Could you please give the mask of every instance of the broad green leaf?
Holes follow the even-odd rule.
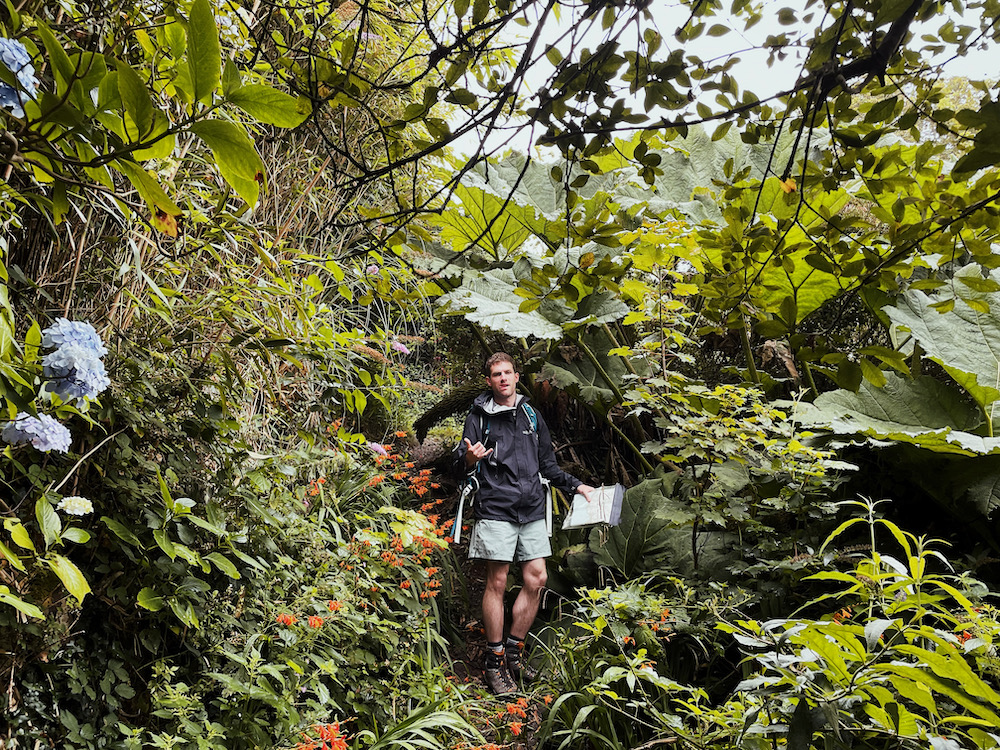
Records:
[[[19,556],[4,543],[0,541],[0,557],[7,561],[11,566],[20,571],[25,572],[25,567]]]
[[[102,516],[101,521],[116,535],[123,541],[132,546],[142,549],[142,545],[138,538],[133,534],[131,530],[123,524],[106,516]]]
[[[36,501],[35,510],[36,518],[42,531],[45,542],[45,547],[48,548],[59,539],[62,526],[61,521],[58,515],[50,502],[43,496]]]
[[[220,173],[239,195],[251,206],[255,205],[259,197],[261,186],[264,182],[264,165],[251,140],[241,128],[233,123],[216,120],[209,120],[193,124],[190,129],[209,146],[215,156]]]
[[[969,455],[1000,452],[1000,440],[980,436],[969,432],[982,424],[982,412],[955,388],[927,376],[911,380],[887,371],[885,386],[881,388],[864,381],[856,394],[844,389],[821,394],[812,406],[802,405],[797,414],[805,424],[825,427],[839,434],[861,434],[880,440],[891,440],[910,443],[939,452]]]
[[[237,89],[229,94],[228,99],[259,121],[271,125],[287,128],[293,128],[304,122],[311,112],[311,108],[307,100],[301,100],[265,85],[251,84]]]
[[[192,605],[190,602],[180,600],[175,597],[172,597],[167,600],[172,611],[182,623],[189,627],[196,628],[200,627],[199,621]]]
[[[56,94],[61,96],[67,93],[76,76],[75,68],[62,46],[57,40],[47,25],[42,20],[36,20],[38,34],[41,38],[46,50],[47,60],[51,65],[56,83]],[[77,97],[71,97],[74,103],[78,103]]]
[[[162,529],[158,529],[153,531],[154,540],[163,552],[172,560],[177,556],[177,553],[173,543],[167,534],[166,530]]]
[[[5,586],[0,586],[0,602],[8,605],[16,609],[26,615],[38,619],[45,619],[44,613],[37,606],[25,601],[19,597],[11,593],[9,587]]]
[[[83,529],[76,527],[71,527],[62,532],[61,537],[62,541],[70,541],[79,544],[85,544],[90,540],[91,536],[89,532]]]
[[[4,527],[9,532],[14,543],[23,548],[34,552],[36,549],[26,528],[19,522],[8,519],[4,523]]]
[[[139,593],[137,599],[137,604],[146,609],[152,611],[158,611],[163,608],[165,603],[163,597],[159,596],[151,587],[144,587]]]
[[[172,216],[178,216],[182,214],[182,210],[168,197],[157,180],[139,165],[133,162],[118,159],[112,162],[111,166],[126,176],[141,196],[154,212],[161,211]]]
[[[188,29],[187,50],[188,68],[193,88],[193,100],[198,101],[207,101],[220,83],[222,67],[221,50],[218,31],[210,0],[194,0],[191,7]]]
[[[990,302],[990,311],[986,313],[975,310],[964,299],[955,299],[952,311],[948,314],[940,314],[934,307],[938,302],[923,292],[911,290],[902,297],[896,307],[887,307],[884,311],[895,325],[908,329],[924,350],[927,357],[941,365],[955,381],[967,391],[981,407],[985,407],[1000,398],[1000,294],[983,294],[977,298]]]
[[[240,579],[241,575],[233,562],[218,552],[214,552],[204,556],[204,559],[211,561],[215,566],[229,577],[233,579]]]
[[[63,556],[52,553],[47,556],[45,560],[70,593],[82,604],[84,597],[92,590],[83,574],[73,562]]]
[[[117,79],[120,96],[126,112],[135,128],[125,128],[131,142],[141,142],[152,129],[154,112],[153,104],[147,86],[130,66],[120,61],[117,66]]]
[[[148,148],[138,149],[134,152],[135,160],[142,161],[165,158],[173,154],[176,147],[176,134],[168,132],[170,125],[169,119],[163,112],[157,111],[154,115],[153,122],[145,141],[150,144]]]

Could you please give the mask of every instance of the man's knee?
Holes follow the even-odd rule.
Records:
[[[533,560],[524,566],[522,571],[524,582],[524,587],[531,593],[536,594],[544,588],[547,582],[547,571],[544,559],[540,560]]]
[[[495,591],[499,590],[502,593],[506,588],[509,569],[509,564],[490,563],[487,568],[486,584],[487,588]]]

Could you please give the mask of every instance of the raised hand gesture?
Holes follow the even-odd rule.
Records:
[[[466,446],[465,460],[468,467],[474,466],[483,458],[489,455],[493,452],[493,448],[487,449],[482,442],[477,442],[474,446],[468,438],[463,438]]]

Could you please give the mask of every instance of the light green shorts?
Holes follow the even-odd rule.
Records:
[[[551,546],[544,519],[524,524],[488,519],[480,519],[474,524],[469,543],[469,557],[501,562],[524,561],[547,557],[551,555]]]

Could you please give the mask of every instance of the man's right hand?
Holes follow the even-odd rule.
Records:
[[[466,446],[465,461],[469,468],[475,466],[480,460],[493,452],[493,448],[487,449],[480,441],[473,445],[468,438],[463,438]]]

